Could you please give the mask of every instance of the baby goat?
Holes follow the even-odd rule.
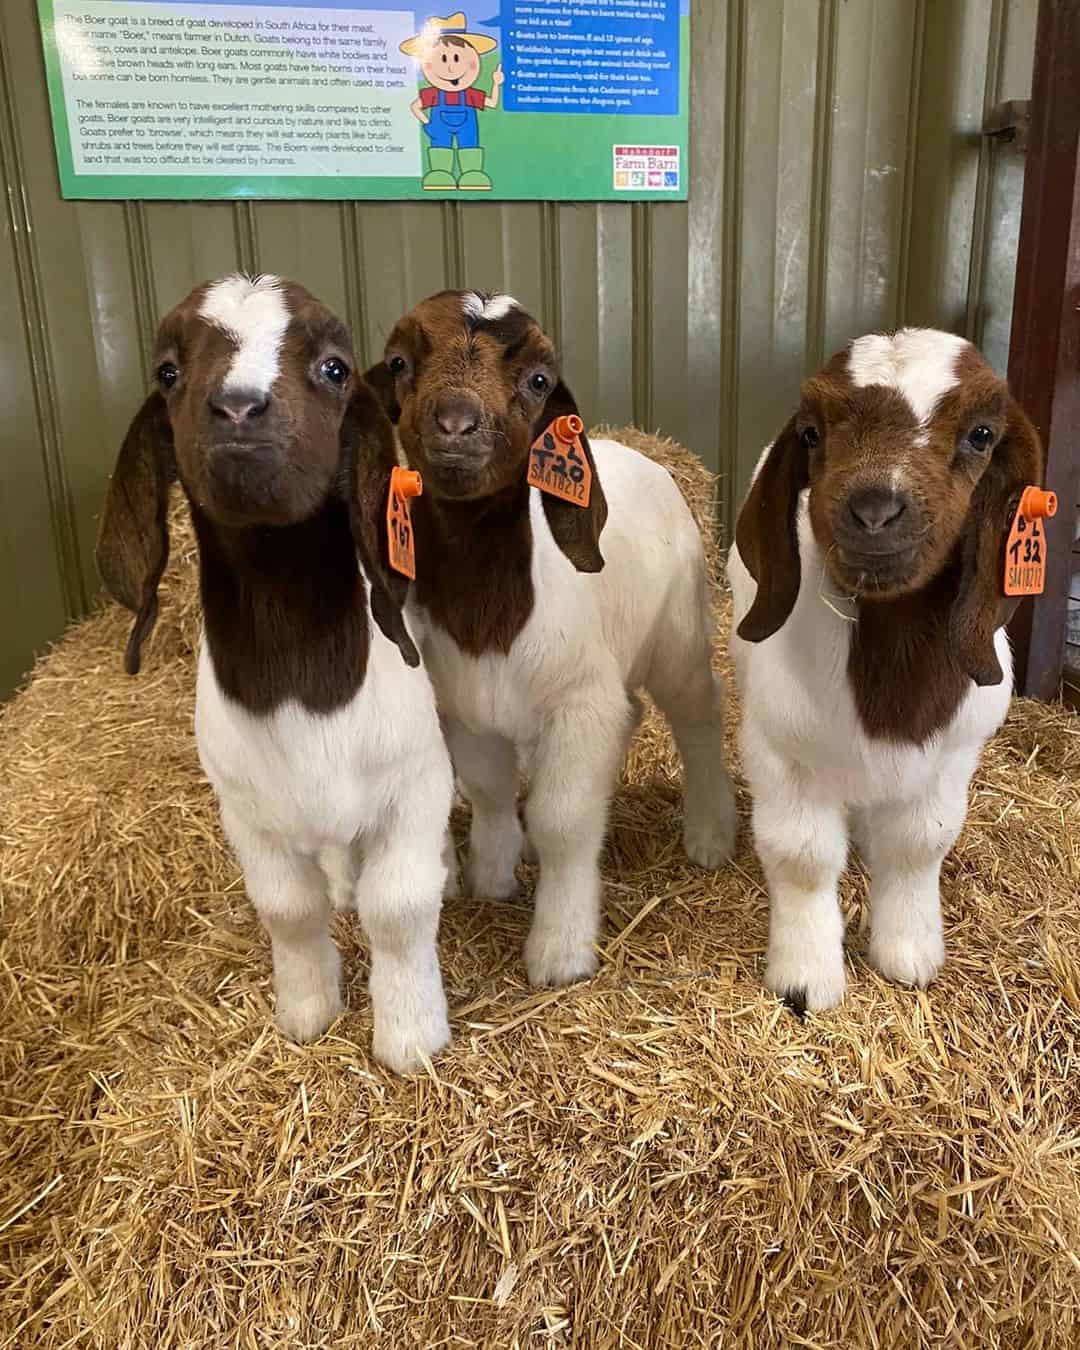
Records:
[[[467,881],[472,894],[502,898],[512,893],[523,841],[516,808],[520,754],[530,780],[526,824],[541,867],[533,923],[524,953],[534,985],[565,984],[594,973],[601,890],[598,864],[610,795],[639,710],[632,691],[645,686],[671,721],[686,773],[684,845],[693,861],[714,869],[730,854],[735,824],[732,794],[723,762],[722,688],[712,673],[705,562],[699,533],[677,486],[663,468],[613,440],[588,443],[550,341],[536,322],[508,296],[445,291],[423,302],[395,326],[387,344],[385,365],[368,372],[394,418],[407,461],[424,475],[425,491],[413,510],[418,570],[413,598],[425,620],[424,659],[434,683],[455,769],[473,808]],[[571,418],[579,437],[575,445],[553,442],[545,454],[577,501],[528,485],[530,449],[560,418]]]
[[[98,547],[100,571],[110,594],[137,613],[125,664],[133,675],[157,612],[157,587],[168,557],[167,506],[170,482],[180,478],[198,537],[204,634],[197,675],[196,736],[201,763],[219,798],[223,826],[243,869],[247,890],[271,939],[279,1027],[294,1040],[306,1041],[322,1033],[342,1010],[339,955],[328,930],[330,907],[358,910],[370,944],[375,1056],[394,1069],[405,1072],[447,1043],[449,1030],[435,943],[446,867],[441,854],[453,777],[429,683],[402,615],[407,580],[389,570],[382,527],[394,457],[393,430],[372,391],[353,370],[352,346],[344,326],[303,288],[276,278],[232,276],[198,288],[162,320],[155,348],[156,386],[127,433],[108,492]]]
[[[851,831],[871,875],[869,959],[886,977],[925,987],[945,960],[938,886],[941,864],[964,823],[969,782],[984,743],[1004,719],[1012,690],[1011,653],[1003,626],[1014,605],[1003,596],[1004,547],[1023,487],[1041,482],[1042,456],[1037,434],[1003,383],[967,341],[939,331],[908,329],[854,340],[803,386],[799,409],[764,454],[742,510],[729,560],[735,627],[731,648],[743,701],[741,737],[744,769],[753,793],[753,829],[770,891],[771,912],[765,983],[799,1008],[825,1009],[844,995],[843,924],[836,891]]]

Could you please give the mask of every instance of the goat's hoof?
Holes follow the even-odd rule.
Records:
[[[504,900],[516,898],[522,891],[514,867],[508,868],[503,864],[490,864],[483,862],[474,862],[471,858],[466,868],[465,880],[467,894],[474,898],[493,900]]]
[[[577,939],[569,939],[561,933],[530,933],[525,949],[525,962],[530,984],[534,987],[561,987],[591,978],[598,968],[598,958],[591,943],[583,943]]]
[[[733,855],[735,838],[735,821],[720,818],[703,822],[689,823],[685,826],[683,839],[685,851],[690,861],[703,869],[716,870],[725,864]]]
[[[885,977],[900,984],[925,988],[935,979],[944,964],[945,954],[943,937],[939,931],[929,931],[913,935],[872,935],[867,954],[869,962]]]
[[[285,1037],[299,1044],[309,1043],[323,1034],[344,1010],[345,1006],[339,988],[335,987],[296,999],[284,1000],[278,998],[275,1022],[279,1030]]]
[[[764,977],[765,985],[786,1003],[800,1018],[807,1012],[824,1011],[840,1004],[845,996],[846,980],[842,955],[834,961],[811,962],[804,959],[795,960],[769,956]]]
[[[390,1016],[385,1023],[377,1019],[373,1035],[373,1054],[381,1064],[398,1074],[412,1073],[424,1067],[424,1059],[430,1060],[449,1044],[451,1036],[445,1006],[420,1014],[416,1019],[406,1022],[399,1017]]]

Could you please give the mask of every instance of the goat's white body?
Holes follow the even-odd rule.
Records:
[[[600,440],[590,443],[609,509],[600,544],[606,565],[598,574],[580,574],[558,548],[548,526],[538,489],[530,492],[534,609],[508,651],[475,656],[461,650],[450,635],[433,623],[425,624],[424,655],[445,722],[455,768],[474,807],[468,882],[475,894],[509,895],[523,842],[515,806],[518,764],[530,774],[529,833],[542,865],[534,925],[525,954],[533,983],[563,983],[595,969],[592,947],[599,918],[598,858],[611,789],[637,719],[633,691],[645,684],[672,721],[687,771],[686,844],[693,858],[715,867],[731,852],[735,810],[722,756],[722,690],[711,675],[707,586],[700,534],[675,483],[664,469],[616,441]]]
[[[903,982],[924,984],[936,974],[944,958],[939,899],[939,867],[961,829],[966,813],[968,785],[982,747],[1006,715],[1012,687],[1011,652],[1003,629],[994,642],[1005,679],[997,686],[972,686],[949,723],[920,747],[870,737],[860,722],[847,670],[853,625],[822,599],[831,589],[809,521],[806,490],[797,515],[802,584],[794,608],[781,629],[757,645],[738,638],[736,630],[753,603],[757,588],[735,545],[729,552],[728,572],[733,598],[731,651],[742,701],[741,745],[744,770],[754,798],[754,833],[770,887],[771,913],[766,983],[779,993],[803,992],[808,1008],[828,1007],[842,999],[845,983],[837,881],[847,856],[850,831],[872,875],[870,960],[884,973]],[[829,598],[841,611],[847,602]]]
[[[452,794],[452,775],[429,680],[423,669],[411,669],[369,616],[370,646],[365,678],[349,703],[329,713],[314,713],[292,700],[265,715],[252,713],[222,693],[205,640],[200,651],[195,721],[200,761],[219,798],[225,830],[244,870],[247,889],[273,941],[279,1024],[298,1041],[319,1034],[341,1010],[338,955],[328,931],[329,907],[358,910],[372,949],[371,989],[377,1057],[398,1070],[417,1066],[417,1051],[430,1056],[448,1039],[446,1009],[435,947],[440,899],[446,875],[443,842]]]

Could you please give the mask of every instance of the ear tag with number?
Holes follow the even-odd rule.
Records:
[[[422,494],[422,478],[418,472],[394,466],[391,472],[386,519],[389,562],[392,568],[412,580],[416,577],[414,536],[408,499]]]
[[[1009,596],[1042,595],[1045,582],[1046,556],[1046,540],[1041,518],[1055,516],[1057,508],[1056,493],[1028,485],[1023,492],[1011,527],[1006,546],[1004,578],[1004,595]]]
[[[534,442],[530,449],[527,480],[529,485],[581,507],[588,507],[591,495],[592,471],[580,439],[584,426],[582,419],[573,413],[555,418]]]

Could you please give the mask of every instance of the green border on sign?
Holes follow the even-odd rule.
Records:
[[[486,170],[494,183],[491,192],[424,192],[417,178],[361,178],[331,175],[315,177],[261,175],[247,179],[219,176],[78,174],[74,167],[60,59],[56,41],[53,0],[37,0],[62,197],[70,199],[225,200],[378,200],[473,201],[686,201],[688,196],[689,48],[690,16],[680,16],[679,115],[672,116],[512,113],[503,108],[481,112]],[[680,186],[678,190],[614,190],[612,148],[615,143],[680,146]],[[483,58],[479,87],[490,91],[492,72],[501,59],[500,49]]]

